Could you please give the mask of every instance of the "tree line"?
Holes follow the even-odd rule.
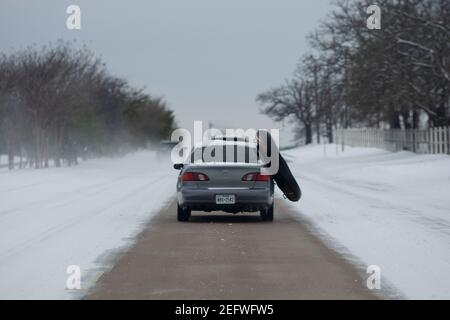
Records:
[[[32,46],[9,54],[0,54],[0,154],[8,154],[8,165],[11,170],[15,167],[15,159],[20,158],[19,168],[27,166],[38,168],[48,167],[53,164],[57,167],[77,164],[79,158],[115,155],[146,146],[150,143],[169,136],[175,124],[173,112],[169,110],[163,99],[152,97],[129,85],[125,80],[110,74],[102,60],[85,46],[78,47],[71,43],[60,41],[56,43],[41,47]]]
[[[334,2],[334,8],[316,30],[307,37],[312,51],[302,57],[292,77],[282,85],[259,94],[256,99],[262,106],[262,112],[277,121],[288,119],[298,124],[298,135],[304,138],[305,143],[312,143],[314,135],[320,143],[320,138],[323,134],[333,143],[333,128],[364,127],[407,129],[414,128],[424,128],[450,125],[450,0],[381,0],[376,2],[381,10],[381,30],[370,30],[366,25],[368,14],[366,10],[373,1],[363,0],[339,0]]]

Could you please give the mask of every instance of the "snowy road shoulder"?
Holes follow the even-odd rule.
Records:
[[[116,159],[97,159],[82,163],[78,167],[41,170],[29,169],[11,172],[0,170],[0,298],[5,299],[64,299],[77,298],[85,292],[108,265],[117,252],[133,243],[133,239],[147,222],[173,197],[175,191],[176,171],[159,159],[151,152],[140,152]],[[66,272],[69,265],[78,265],[81,271],[81,291],[66,289],[66,282],[69,276]]]
[[[332,246],[341,247],[367,265],[377,265],[381,268],[382,279],[391,284],[405,297],[430,299],[439,298],[450,298],[450,281],[447,276],[450,265],[450,199],[448,195],[450,187],[450,157],[443,155],[418,155],[408,152],[392,153],[376,149],[348,148],[344,154],[334,145],[328,145],[324,153],[324,146],[309,146],[285,152],[291,167],[303,190],[303,197],[300,202],[292,205],[302,217],[307,219],[322,233]]]

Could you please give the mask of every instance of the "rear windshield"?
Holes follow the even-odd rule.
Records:
[[[195,148],[191,154],[191,159],[190,159],[192,163],[197,163],[201,162],[206,163],[214,163],[218,162],[225,163],[258,163],[257,151],[254,147],[250,147],[246,145],[229,144],[219,145],[204,146],[201,148]]]

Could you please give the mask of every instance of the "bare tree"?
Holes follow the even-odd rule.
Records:
[[[305,143],[308,144],[312,142],[312,129],[314,117],[313,92],[311,83],[306,82],[301,79],[295,79],[291,80],[287,80],[284,86],[267,91],[258,95],[256,99],[263,107],[262,112],[277,121],[281,121],[287,118],[293,118],[298,121],[303,125],[305,132]]]
[[[145,146],[147,142],[167,136],[174,125],[174,116],[161,99],[154,99],[138,90],[131,88],[125,80],[109,75],[104,64],[85,47],[77,48],[70,43],[60,41],[55,44],[39,48],[31,47],[10,55],[0,55],[0,151],[8,153],[9,168],[14,169],[14,155],[26,156],[28,165],[38,168],[49,167],[51,159],[58,168],[64,160],[68,165],[77,164],[79,156],[85,158],[89,156],[114,154]],[[130,121],[127,111],[134,108],[141,118],[141,121]],[[143,142],[138,145],[137,140]]]
[[[426,125],[431,126],[450,126],[450,0],[381,0],[376,3],[382,8],[382,30],[369,30],[366,26],[367,13],[366,8],[373,3],[368,0],[336,0],[334,8],[328,16],[308,38],[312,51],[301,60],[295,74],[296,78],[300,78],[311,87],[313,106],[312,116],[318,141],[323,129],[331,142],[333,127],[366,126],[401,128],[408,129]],[[269,108],[267,113],[278,116]],[[418,119],[427,119],[426,123]]]

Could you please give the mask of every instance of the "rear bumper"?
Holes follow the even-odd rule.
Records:
[[[230,188],[219,189],[181,188],[177,193],[178,202],[181,207],[186,209],[206,211],[214,211],[219,210],[229,212],[236,212],[247,211],[251,212],[265,209],[272,205],[273,201],[273,192],[268,188],[252,188],[248,189]],[[225,195],[228,194],[235,194],[236,204],[216,204],[216,195]]]

